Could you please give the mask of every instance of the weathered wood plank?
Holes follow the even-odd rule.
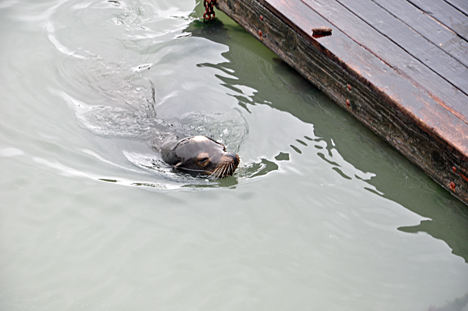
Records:
[[[301,0],[326,19],[356,42],[366,48],[393,68],[406,76],[411,83],[429,92],[438,102],[464,121],[468,122],[466,116],[468,116],[468,105],[464,104],[468,101],[468,97],[463,92],[456,88],[395,43],[389,37],[384,36],[353,13],[334,0]],[[275,3],[282,2],[279,0],[270,0]]]
[[[463,13],[468,16],[468,1],[464,0],[443,0],[456,8]]]
[[[418,61],[426,66],[436,74],[441,76],[449,83],[467,95],[464,90],[468,90],[468,68],[449,54],[441,50],[439,46],[434,44],[409,27],[399,19],[385,10],[380,6],[370,0],[338,0],[336,1],[361,19],[365,23],[373,28],[384,37],[391,41],[395,45],[402,49]],[[363,42],[367,46],[371,46],[371,42]]]
[[[349,40],[345,33],[339,32],[335,29],[333,37],[320,38],[321,45],[331,51],[342,61],[348,66],[357,71],[359,76],[371,79],[372,83],[400,102],[405,95],[410,102],[415,97],[420,96],[414,91],[408,92],[407,84],[412,84],[421,92],[419,87],[420,83],[414,82],[409,71],[408,75],[401,75],[400,68],[392,66],[376,53],[364,46],[359,41]],[[466,132],[457,138],[451,134],[456,129],[449,125],[455,123],[459,124],[458,130],[463,128],[467,125],[451,117],[453,112],[456,117],[460,116],[462,121],[464,116],[453,110],[445,111],[445,107],[437,101],[430,101],[431,105],[421,105],[414,103],[408,106],[416,116],[431,126],[440,127],[445,128],[445,133],[455,142],[465,142],[459,145],[465,153],[468,152],[467,140],[463,137],[468,133]],[[307,33],[311,28],[321,24],[333,27],[331,23],[309,7],[304,6],[296,1],[293,5],[291,2],[282,0],[263,0],[262,2],[268,4],[271,10],[275,10],[280,14],[295,21],[288,23],[315,42]],[[371,66],[371,58],[376,58],[384,62],[389,67],[383,69],[377,65]],[[446,115],[451,124],[440,124],[437,115]],[[364,32],[363,37],[371,35],[361,25],[357,25],[357,29]],[[339,15],[340,19],[347,18],[352,24],[356,25],[356,21],[348,16]],[[400,78],[399,83],[392,79],[392,73],[396,73],[396,76]],[[404,65],[407,66],[413,61],[410,57]],[[332,13],[339,14],[343,14],[343,10],[337,10]],[[328,8],[336,9],[336,6],[331,5],[330,0]],[[466,102],[466,96],[462,96],[463,102]],[[434,96],[428,92],[433,100]],[[335,35],[341,35],[340,39]],[[398,57],[396,61],[402,61]],[[348,24],[344,24],[346,29]],[[372,54],[366,53],[368,50]],[[435,114],[430,114],[431,110]],[[303,0],[304,4],[308,2]]]
[[[394,66],[384,59],[381,55],[362,45],[361,41],[355,41],[344,32],[340,31],[332,24],[308,5],[308,0],[294,3],[283,0],[263,0],[267,7],[288,19],[287,23],[300,32],[313,43],[318,44],[309,34],[312,27],[323,25],[335,28],[332,36],[320,39],[320,46],[327,49],[323,52],[339,57],[336,61],[340,61],[357,73],[357,77],[364,77],[371,80],[373,84],[396,101],[401,102],[403,97],[408,103],[407,108],[419,119],[431,127],[441,129],[448,139],[456,144],[463,152],[468,154],[468,131],[460,131],[466,128],[464,116],[441,105],[429,91],[428,93],[432,100],[426,101],[414,101],[415,97],[422,98],[419,82],[413,80],[410,73],[421,66],[424,71],[418,73],[426,79],[431,75],[438,79],[432,86],[437,87],[441,85],[444,81],[429,71],[423,66],[411,65],[415,61],[404,52],[402,58],[391,58],[400,51],[392,46],[389,41],[385,41],[381,44],[389,44],[388,48],[378,47],[378,52],[390,49],[392,53],[388,54],[387,59],[403,63]],[[333,5],[328,1],[327,9],[332,9],[331,14],[320,9],[320,13],[332,18],[334,14],[339,14],[340,19],[346,19],[351,25],[345,23],[343,28],[357,26],[357,31],[364,38],[369,37],[375,41],[379,40],[378,34],[365,24],[361,25],[356,22],[362,22],[346,10],[339,6]],[[413,66],[413,71],[402,76],[400,66],[408,67]],[[440,122],[439,116],[446,116],[445,122]],[[465,95],[460,97],[464,102],[468,102]],[[416,88],[411,88],[407,86],[412,84]],[[351,15],[341,15],[347,12]],[[454,123],[458,126],[453,127]]]
[[[468,40],[468,22],[465,15],[461,12],[446,2],[442,1],[413,0],[407,0],[412,4],[421,10],[449,28],[455,32],[460,36],[466,40]]]
[[[372,0],[376,3],[420,34],[426,39],[436,45],[462,63],[466,66],[468,66],[468,42],[460,37],[456,34],[411,4],[406,0],[394,0],[390,1],[386,0]],[[468,0],[463,0],[468,5]]]
[[[412,82],[410,78],[378,57],[302,2],[282,0],[218,0],[218,6],[222,10],[328,95],[336,102],[426,171],[428,175],[468,204],[468,164],[468,125],[436,101],[433,95]],[[333,27],[333,35],[315,40],[310,34],[310,28],[319,26]]]

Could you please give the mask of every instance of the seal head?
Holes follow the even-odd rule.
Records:
[[[240,160],[238,154],[227,152],[224,145],[214,140],[204,136],[195,136],[182,139],[176,143],[174,147],[164,144],[162,150],[162,156],[164,161],[172,166],[176,169],[190,174],[195,176],[204,175],[208,175],[213,178],[221,178],[232,175],[236,169]]]

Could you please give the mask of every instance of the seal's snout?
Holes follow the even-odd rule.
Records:
[[[222,178],[227,176],[231,176],[237,168],[239,164],[240,160],[239,156],[237,154],[228,152],[228,153],[223,154],[221,160],[215,170],[212,172],[211,177],[214,178]]]
[[[233,153],[227,153],[226,156],[232,159],[233,163],[237,166],[239,164],[240,160],[239,156],[237,154]]]

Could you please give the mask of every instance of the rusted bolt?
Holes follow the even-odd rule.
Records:
[[[258,33],[258,34],[261,38],[263,35],[261,30],[259,30]]]
[[[453,165],[452,170],[455,174],[457,172],[457,168],[454,166]]]
[[[346,101],[347,108],[348,107],[350,107],[350,102],[348,98]]]
[[[350,92],[352,89],[351,85],[349,84],[347,84],[347,87]]]
[[[451,190],[453,190],[454,191],[456,187],[455,183],[454,182],[450,182],[450,186]]]
[[[263,15],[260,15],[260,20],[263,21]]]

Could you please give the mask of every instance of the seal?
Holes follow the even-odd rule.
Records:
[[[208,175],[212,178],[221,178],[232,175],[238,166],[240,159],[236,153],[227,152],[224,145],[212,139],[205,136],[194,136],[178,140],[174,138],[165,139],[161,147],[161,153],[163,160],[177,170],[188,173],[194,176],[204,176]]]

